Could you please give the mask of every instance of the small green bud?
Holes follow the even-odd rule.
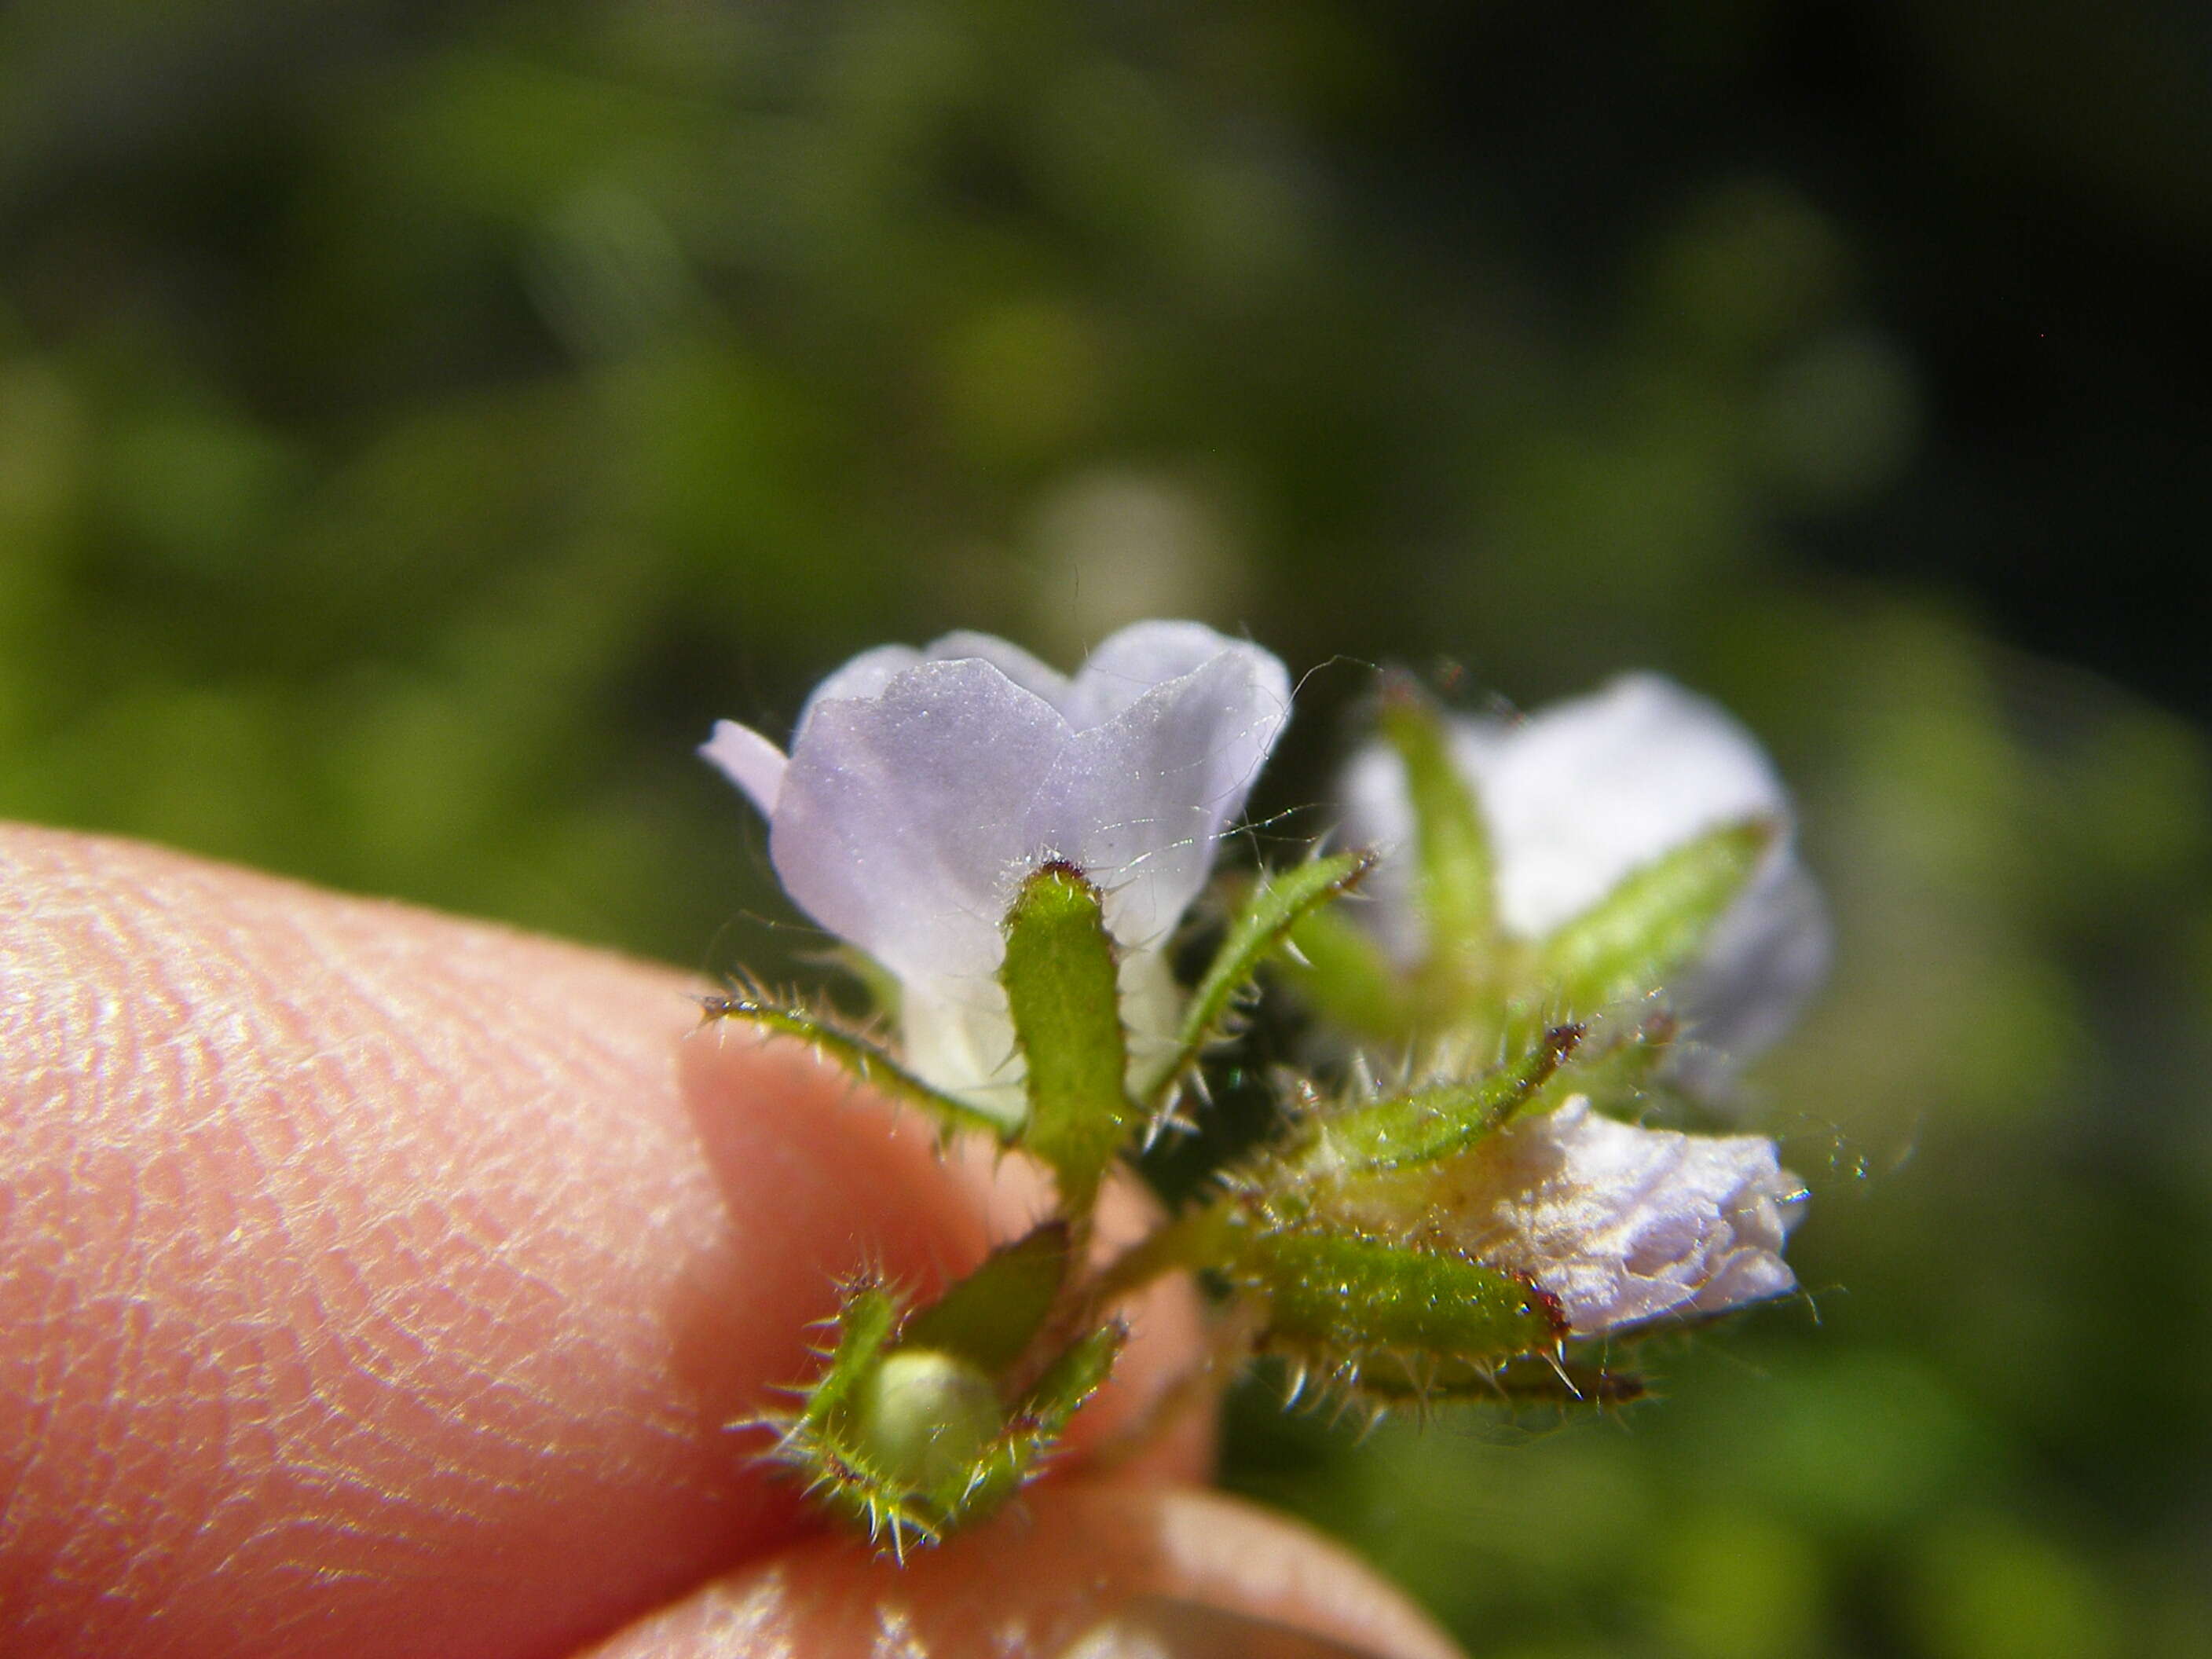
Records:
[[[902,1318],[896,1298],[878,1284],[852,1285],[836,1322],[839,1337],[795,1413],[762,1420],[777,1437],[768,1455],[791,1471],[823,1507],[859,1526],[893,1553],[933,1542],[994,1511],[1048,1461],[1073,1413],[1107,1378],[1127,1334],[1110,1319],[1062,1347],[1039,1346],[1044,1300],[1056,1291],[1067,1247],[1066,1226],[1054,1222],[994,1256],[938,1304]],[[1008,1359],[994,1368],[984,1353]]]
[[[930,1494],[963,1484],[1004,1423],[1004,1413],[990,1378],[977,1367],[955,1356],[933,1349],[900,1349],[884,1357],[856,1389],[851,1402],[850,1436],[854,1455],[892,1486]]]

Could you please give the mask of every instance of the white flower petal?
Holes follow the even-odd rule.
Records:
[[[1005,1124],[1018,1124],[1025,1114],[1024,1066],[1017,1047],[1006,998],[994,978],[942,981],[920,980],[902,987],[901,1024],[905,1040],[902,1059],[908,1068],[936,1088],[953,1095]]]
[[[1594,695],[1544,708],[1522,720],[1455,719],[1449,734],[1455,764],[1475,791],[1492,842],[1501,924],[1517,938],[1540,939],[1598,901],[1632,872],[1708,830],[1760,816],[1790,823],[1789,797],[1757,742],[1718,706],[1653,674],[1624,676]],[[1699,964],[1669,990],[1693,1037],[1677,1062],[1678,1074],[1712,1092],[1725,1091],[1733,1065],[1771,1044],[1826,974],[1829,938],[1824,907],[1785,836],[1709,937]],[[1413,902],[1413,822],[1399,756],[1379,742],[1361,749],[1343,775],[1344,840],[1385,854],[1364,889],[1373,902],[1359,914],[1395,960],[1418,961],[1427,941]]]
[[[988,662],[968,659],[918,664],[891,678],[878,697],[818,700],[794,748],[771,830],[770,855],[788,893],[816,921],[861,948],[908,983],[952,978],[990,980],[1001,954],[1000,925],[1016,883],[1030,866],[1036,797],[1071,733],[1059,713]]]
[[[795,726],[794,745],[817,707],[829,701],[872,699],[880,696],[896,676],[923,663],[973,659],[989,663],[1012,681],[1063,713],[1072,689],[1069,679],[1012,643],[976,631],[959,630],[943,635],[920,650],[899,644],[877,647],[854,657],[819,684],[811,692]]]
[[[1038,696],[1065,714],[1068,714],[1073,682],[1024,649],[996,636],[971,630],[957,630],[940,636],[925,647],[921,655],[927,660],[974,659],[989,662],[1014,683]]]
[[[1831,956],[1831,933],[1825,904],[1816,884],[1793,856],[1773,858],[1709,935],[1701,961],[1672,993],[1688,1029],[1688,1041],[1678,1048],[1672,1066],[1676,1077],[1709,1096],[1726,1093],[1738,1063],[1768,1048],[1784,1034],[1800,1010],[1826,978]]]
[[[1144,692],[1105,723],[1076,733],[1054,765],[1039,808],[1038,836],[1082,867],[1106,892],[1108,923],[1125,946],[1160,947],[1206,881],[1223,829],[1239,811],[1289,712],[1287,677],[1278,661],[1250,648],[1222,648],[1193,672]]]
[[[733,721],[718,720],[709,740],[698,751],[749,796],[763,817],[773,819],[788,761],[781,750],[750,728]]]
[[[889,645],[872,649],[851,659],[816,686],[803,706],[793,728],[793,749],[796,750],[817,708],[829,702],[872,699],[880,696],[893,678],[925,660],[923,653],[904,645]]]
[[[1012,1121],[1020,1111],[1022,1069],[996,972],[1003,956],[1002,920],[1023,878],[1054,857],[1073,861],[1105,890],[1107,921],[1124,951],[1121,975],[1133,1077],[1158,1070],[1180,1010],[1180,995],[1158,952],[1205,879],[1224,824],[1240,808],[1288,709],[1288,678],[1272,655],[1192,623],[1146,623],[1117,633],[1073,680],[1007,642],[975,633],[948,634],[921,649],[889,646],[857,657],[819,686],[803,709],[787,763],[755,732],[720,727],[707,752],[771,815],[770,855],[788,893],[816,921],[864,950],[901,981],[908,1061],[926,1079]]]
[[[1121,1012],[1128,1047],[1128,1075],[1133,1091],[1140,1096],[1162,1079],[1180,1052],[1178,1036],[1184,1000],[1166,951],[1136,949],[1124,951],[1117,977]]]
[[[1552,706],[1516,724],[1492,720],[1460,722],[1454,732],[1454,757],[1478,788],[1499,863],[1499,914],[1507,928],[1525,938],[1540,938],[1588,908],[1635,870],[1706,831],[1759,816],[1788,817],[1788,796],[1757,742],[1718,706],[1655,675],[1639,674],[1619,678],[1596,694]]]
[[[1380,860],[1361,885],[1367,901],[1353,913],[1372,930],[1389,956],[1404,968],[1419,962],[1426,945],[1426,931],[1414,902],[1414,826],[1402,761],[1395,749],[1380,740],[1362,745],[1344,771],[1338,793],[1345,817],[1336,840],[1347,847],[1369,848],[1380,854]]]
[[[1257,678],[1279,684],[1276,701],[1287,704],[1290,686],[1279,659],[1254,645],[1230,639],[1201,624],[1185,621],[1146,621],[1117,630],[1093,651],[1075,678],[1066,702],[1059,703],[1077,731],[1086,730],[1114,718],[1154,689],[1192,673],[1225,653],[1242,658]]]
[[[1780,1169],[1773,1142],[1757,1136],[1695,1136],[1632,1126],[1599,1115],[1578,1096],[1553,1113],[1516,1123],[1456,1163],[1446,1201],[1453,1240],[1492,1266],[1525,1276],[1559,1301],[1574,1335],[1592,1336],[1669,1316],[1710,1315],[1793,1289],[1796,1280],[1778,1252],[1802,1212],[1804,1194],[1796,1179]]]

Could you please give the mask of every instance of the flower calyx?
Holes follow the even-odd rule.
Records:
[[[792,1472],[825,1509],[860,1528],[896,1557],[987,1516],[1042,1470],[1073,1414],[1104,1381],[1127,1334],[1118,1321],[1103,1321],[1070,1340],[1059,1334],[1054,1316],[1070,1282],[1071,1229],[1054,1221],[992,1255],[935,1302],[919,1309],[881,1280],[866,1278],[844,1286],[819,1374],[793,1393],[798,1409],[762,1420],[776,1437],[767,1455]]]

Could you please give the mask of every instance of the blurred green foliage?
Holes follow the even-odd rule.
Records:
[[[1459,697],[1539,700],[1647,664],[1723,698],[1769,739],[1794,782],[1842,936],[1835,985],[1807,1032],[1758,1073],[1748,1108],[1818,1193],[1794,1253],[1809,1296],[1657,1358],[1668,1399],[1595,1422],[1450,1416],[1367,1441],[1272,1410],[1263,1380],[1234,1402],[1228,1474],[1374,1554],[1487,1656],[1918,1655],[1946,1659],[2212,1654],[2212,1122],[2204,1101],[2212,951],[2206,750],[2185,724],[2094,678],[1995,643],[1970,596],[1850,549],[1960,471],[1881,216],[1825,204],[1820,167],[1759,143],[1668,147],[1778,24],[1765,5],[1638,10],[1540,144],[1455,147],[1462,64],[1520,37],[1478,7],[1440,68],[1427,11],[1328,3],[1046,8],[989,0],[781,7],[682,0],[524,7],[27,0],[0,15],[0,811],[133,835],[719,969],[790,972],[817,945],[776,896],[746,811],[690,753],[716,714],[775,727],[819,673],[866,644],[981,626],[1060,654],[1148,613],[1244,628],[1311,674],[1300,723],[1260,803],[1304,834],[1376,661],[1411,661]],[[2203,228],[2202,99],[2133,101],[2120,129],[2035,118],[2087,15],[2057,5],[1986,41],[1954,7],[1900,13],[1970,121],[1953,162],[1977,179],[2043,157],[2121,216]],[[1632,202],[1589,187],[1588,133],[1627,81],[1660,109]],[[2092,92],[2140,60],[2100,34]],[[2093,604],[2105,548],[2081,546],[2073,581]],[[2156,46],[2158,14],[2129,9],[2123,40]]]

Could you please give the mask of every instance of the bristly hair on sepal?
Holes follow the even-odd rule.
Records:
[[[857,1081],[896,1101],[920,1108],[938,1128],[941,1140],[969,1130],[987,1133],[1004,1144],[1012,1136],[1009,1125],[935,1088],[915,1074],[869,1030],[823,1007],[811,1006],[799,998],[777,999],[749,982],[739,981],[728,992],[699,997],[704,1023],[733,1021],[769,1035],[802,1042],[817,1056],[836,1065]]]

